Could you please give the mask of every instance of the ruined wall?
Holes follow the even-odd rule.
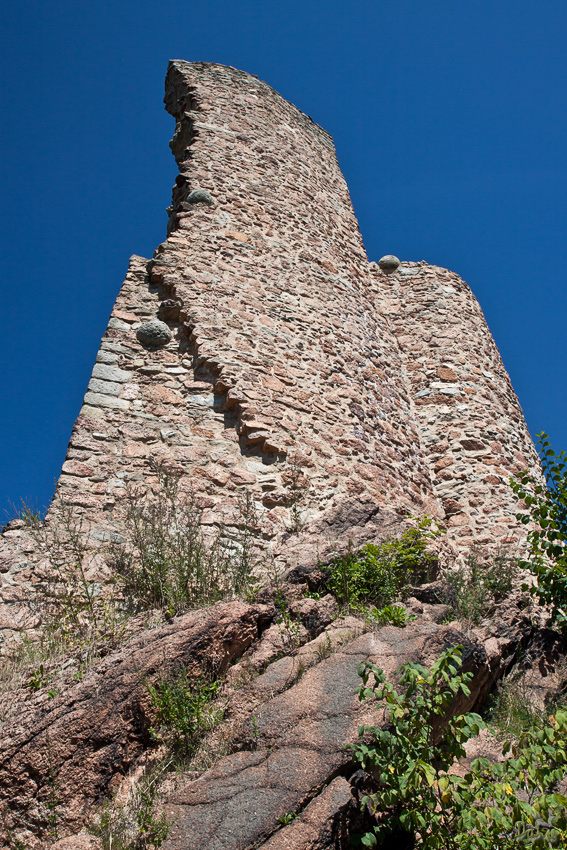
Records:
[[[522,411],[478,302],[465,282],[451,271],[421,263],[401,263],[396,271],[386,274],[372,263],[372,272],[378,284],[378,304],[398,342],[405,373],[409,380],[412,411],[419,430],[421,444],[431,471],[434,492],[442,507],[450,538],[458,549],[467,551],[473,544],[495,548],[500,544],[513,547],[525,538],[515,519],[517,503],[509,484],[510,476],[528,468],[539,470],[539,461],[525,423]]]
[[[152,464],[162,459],[183,473],[182,486],[196,494],[206,526],[237,523],[241,494],[251,493],[262,519],[262,544],[281,551],[298,487],[302,492],[301,519],[307,528],[347,501],[358,499],[378,511],[429,513],[448,518],[451,537],[464,548],[479,536],[486,543],[512,534],[515,504],[505,480],[511,469],[536,463],[521,412],[479,307],[465,284],[454,274],[422,264],[406,264],[390,275],[369,264],[330,136],[256,77],[223,66],[175,61],[167,71],[165,104],[177,123],[171,146],[180,170],[174,189],[167,237],[150,260],[133,257],[102,342],[58,484],[59,494],[89,519],[93,547],[122,530],[124,497],[131,485],[151,486],[156,479]],[[17,522],[4,535],[0,550],[4,606],[0,606],[0,629],[18,629],[10,603],[23,603],[38,559]]]
[[[172,147],[180,168],[170,219],[170,234],[146,269],[136,258],[116,303],[70,445],[59,486],[72,503],[105,513],[108,521],[127,481],[148,474],[148,459],[164,458],[181,466],[206,507],[205,522],[231,522],[239,489],[248,488],[266,511],[265,532],[271,537],[284,528],[289,516],[291,466],[301,468],[310,490],[303,507],[313,518],[340,496],[368,491],[379,505],[420,509],[432,492],[400,367],[395,339],[376,310],[368,286],[368,262],[330,136],[256,78],[231,69],[177,62],[169,68],[165,105],[178,121]],[[172,332],[170,342],[158,348],[140,343],[137,334],[141,322],[160,317]]]

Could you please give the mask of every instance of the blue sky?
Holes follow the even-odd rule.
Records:
[[[168,147],[174,121],[162,110],[163,82],[169,58],[225,63],[258,75],[332,133],[370,259],[393,253],[406,260],[424,260],[455,270],[471,285],[487,317],[533,434],[546,429],[556,449],[567,448],[566,350],[564,341],[567,253],[567,108],[567,4],[562,0],[463,0],[382,0],[257,2],[116,0],[112,2],[24,1],[3,5],[1,177],[3,312],[0,346],[0,448],[0,514],[22,498],[39,507],[49,502],[109,314],[133,252],[149,257],[165,236],[167,204],[177,169]]]

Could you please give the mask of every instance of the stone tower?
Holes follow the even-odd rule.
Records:
[[[423,263],[403,263],[384,269],[368,260],[330,136],[309,118],[254,76],[221,65],[172,61],[167,72],[165,105],[177,122],[171,147],[179,168],[169,214],[168,235],[151,260],[133,257],[104,336],[58,483],[59,495],[88,517],[93,545],[122,530],[121,503],[130,484],[152,487],[157,461],[172,465],[203,508],[204,525],[236,524],[241,494],[250,493],[262,520],[262,544],[287,566],[298,562],[321,536],[338,546],[352,532],[358,542],[407,513],[431,513],[447,524],[450,543],[464,552],[473,542],[492,545],[517,538],[516,503],[507,481],[512,472],[538,464],[516,396],[476,299],[458,275]],[[0,625],[8,635],[26,623],[25,588],[32,579],[36,554],[17,521],[3,533],[0,556],[3,583]],[[290,536],[290,517],[300,493],[301,531]]]

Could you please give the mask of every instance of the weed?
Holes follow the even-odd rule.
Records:
[[[19,500],[22,507],[18,508],[11,502],[11,512],[14,518],[18,518],[24,522],[26,527],[34,528],[40,523],[42,522],[42,512],[37,508],[33,507],[23,499]]]
[[[145,776],[136,784],[126,806],[117,806],[107,802],[103,807],[96,822],[90,827],[90,833],[101,838],[102,850],[148,850],[160,847],[169,835],[170,824],[164,812],[158,816],[155,811],[160,780],[169,767],[167,760]]]
[[[300,816],[296,813],[288,812],[278,818],[279,823],[284,826],[289,824]]]
[[[288,486],[290,495],[289,499],[290,513],[290,524],[287,530],[292,533],[298,533],[303,526],[303,518],[301,509],[301,505],[305,502],[309,488],[308,482],[296,457],[292,457],[289,462],[287,470],[283,477],[284,481]]]
[[[278,624],[283,643],[288,647],[290,651],[296,648],[302,643],[301,624],[292,617],[282,582],[283,573],[273,561],[271,564],[271,585],[273,602],[276,609],[276,623]]]
[[[331,655],[333,653],[334,649],[331,638],[328,632],[326,632],[324,640],[318,641],[316,648],[316,656],[318,661],[320,662]]]
[[[416,615],[408,614],[407,609],[400,605],[386,605],[379,609],[372,609],[367,615],[367,619],[374,625],[379,627],[390,624],[397,627],[404,628],[410,622],[416,619]]]
[[[30,519],[30,528],[39,548],[45,555],[45,563],[37,593],[37,602],[42,612],[46,631],[56,632],[64,638],[68,644],[104,639],[113,639],[122,626],[123,617],[118,609],[110,580],[91,575],[89,564],[93,553],[88,544],[90,527],[85,517],[58,494],[51,505],[49,521],[41,522],[37,514]]]
[[[517,740],[523,733],[544,726],[548,713],[534,705],[524,681],[518,677],[509,677],[501,682],[485,710],[485,715],[497,736],[502,738],[511,737]]]
[[[204,734],[212,729],[222,718],[223,712],[210,705],[218,693],[221,681],[203,678],[191,679],[185,669],[181,669],[178,673],[171,677],[160,680],[157,684],[147,683],[147,687],[160,729],[162,735],[172,752],[186,759],[191,756]]]
[[[27,684],[27,686],[30,690],[34,692],[38,691],[46,685],[47,679],[45,675],[44,666],[42,662],[37,670],[32,672],[30,680]]]
[[[416,521],[415,527],[408,529],[398,538],[391,538],[378,545],[368,544],[364,546],[356,553],[351,552],[345,556],[334,560],[329,566],[327,584],[338,600],[348,607],[363,604],[371,604],[380,607],[390,604],[400,593],[405,586],[420,583],[432,578],[438,560],[426,549],[430,541],[436,538],[439,534],[430,517],[423,517]]]
[[[467,620],[476,625],[487,615],[496,602],[500,601],[512,589],[514,580],[519,574],[518,560],[506,552],[501,550],[492,555],[485,555],[479,549],[473,548],[468,555],[464,567],[457,567],[447,571],[445,578],[452,588],[454,593],[453,616]]]
[[[138,609],[161,608],[172,614],[198,604],[208,604],[240,594],[246,595],[250,588],[251,572],[256,563],[254,556],[254,540],[258,524],[254,502],[249,494],[239,502],[239,530],[236,539],[230,539],[222,528],[208,538],[201,523],[202,511],[197,504],[193,493],[184,494],[179,490],[180,474],[161,463],[152,465],[159,482],[159,491],[151,501],[146,500],[140,490],[130,490],[126,500],[125,526],[130,542],[114,544],[112,556],[112,567],[116,574],[125,600]]]

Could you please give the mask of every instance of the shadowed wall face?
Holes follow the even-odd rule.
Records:
[[[519,506],[509,484],[510,476],[529,468],[539,474],[539,462],[518,401],[478,302],[465,282],[452,272],[423,263],[403,263],[394,274],[385,275],[376,267],[373,272],[378,282],[378,308],[388,319],[389,325],[397,339],[423,451],[430,469],[434,491],[444,515],[450,540],[459,551],[468,552],[472,546],[487,546],[493,550],[502,544],[514,551],[525,538],[525,528],[514,519]]]

